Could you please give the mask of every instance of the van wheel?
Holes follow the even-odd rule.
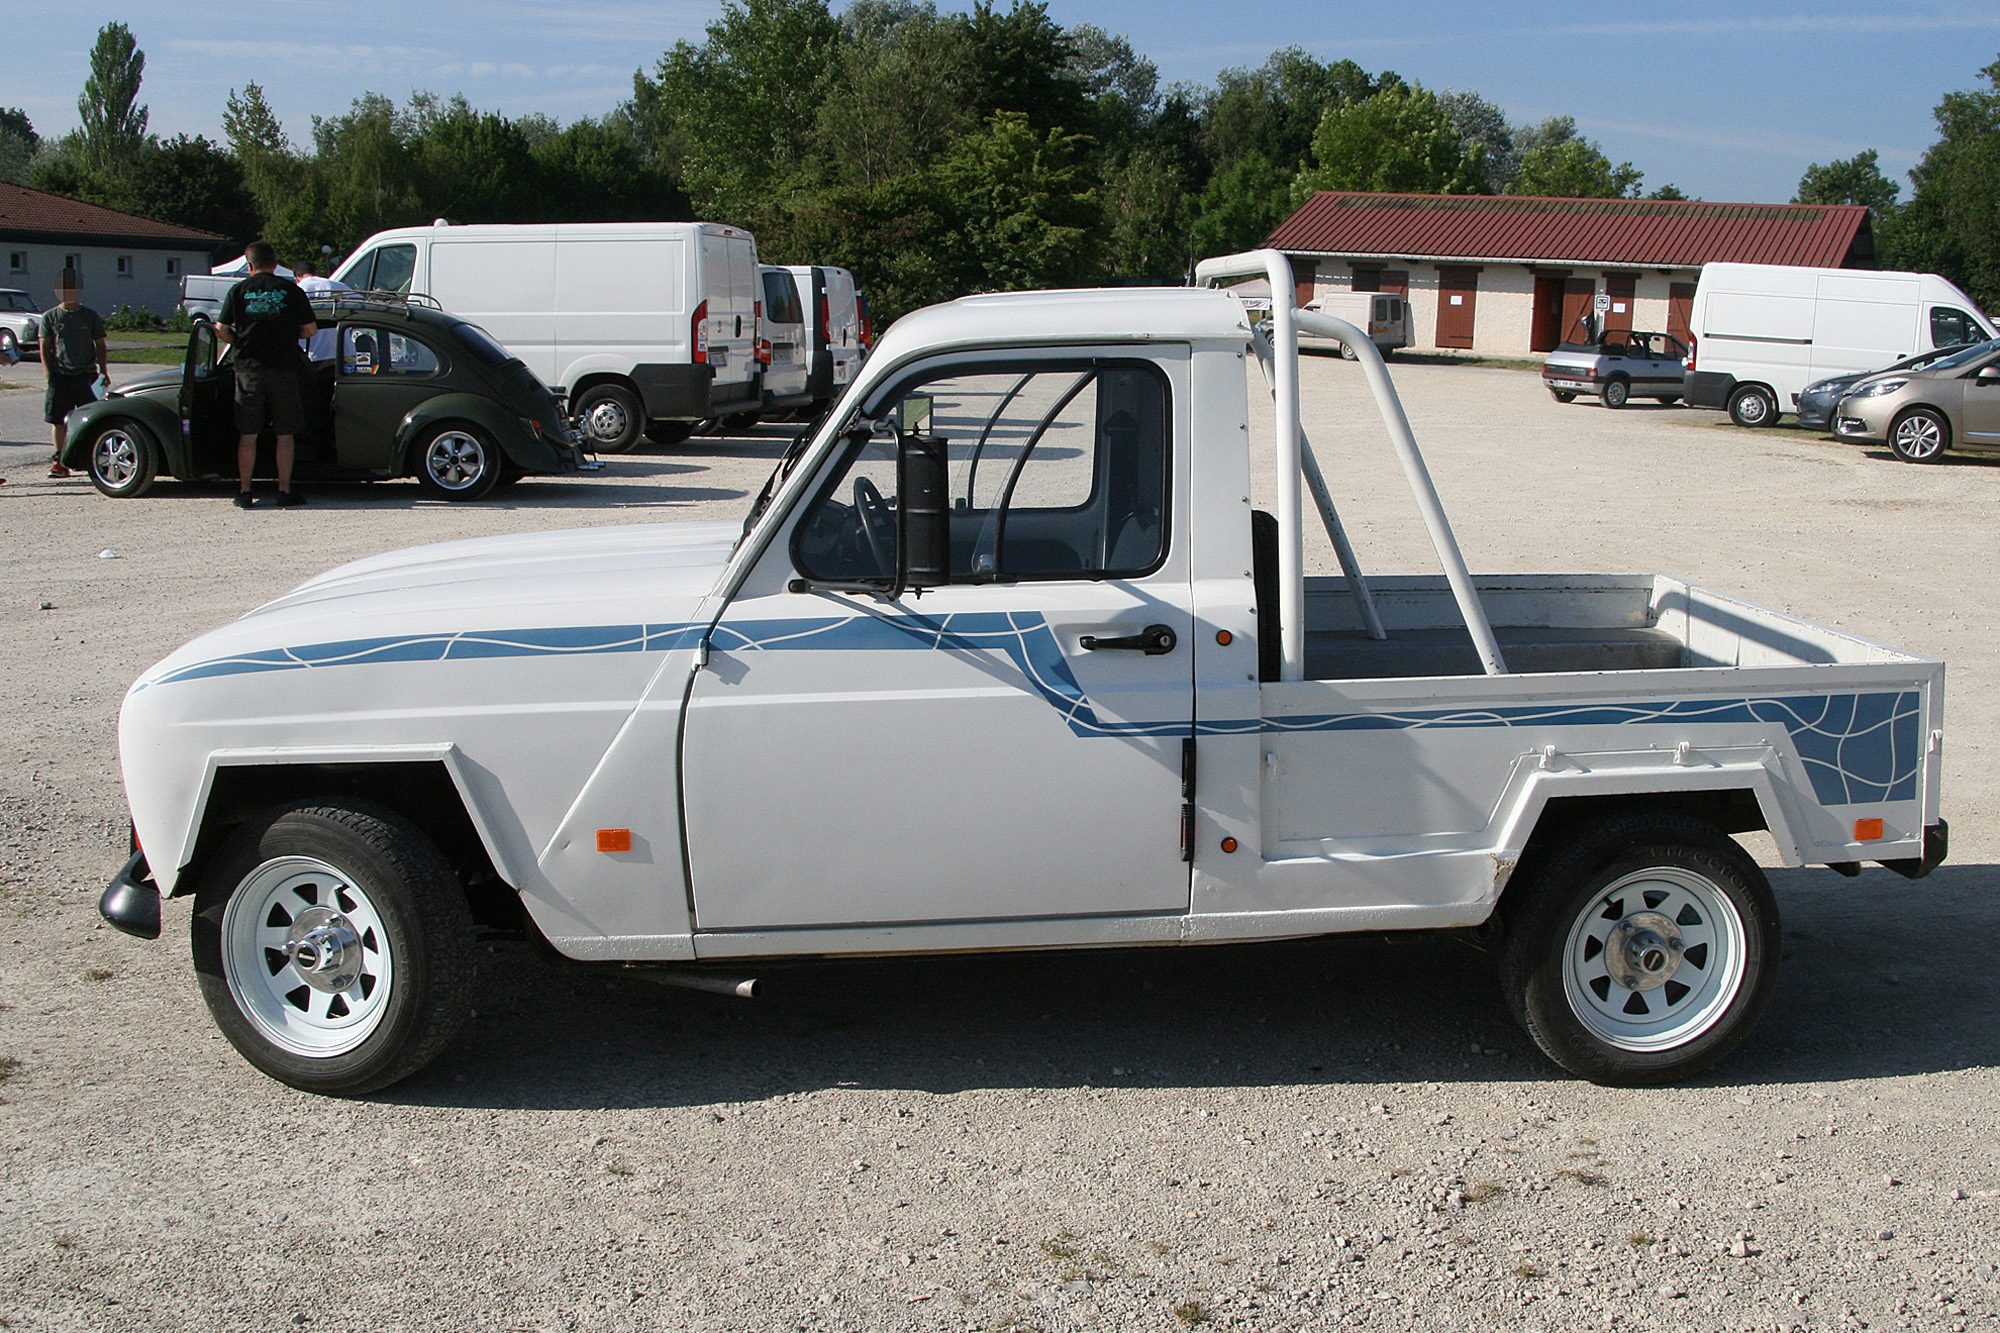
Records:
[[[721,419],[722,428],[729,433],[739,433],[754,427],[763,419],[760,410],[727,416]]]
[[[1343,342],[1340,346],[1339,353],[1342,359],[1350,362],[1358,360],[1358,353],[1355,349]]]
[[[584,436],[587,450],[599,453],[626,453],[636,447],[645,428],[646,420],[643,407],[635,393],[619,384],[600,384],[585,391],[575,401],[573,413]]]
[[[1778,415],[1777,404],[1767,390],[1755,385],[1738,388],[1728,399],[1728,412],[1735,424],[1745,427],[1760,427],[1774,424]]]
[[[657,446],[670,447],[684,443],[694,432],[695,422],[664,420],[654,420],[649,423],[645,433],[648,440]]]
[[[1680,402],[1680,395],[1666,395],[1658,398],[1658,402],[1663,406],[1674,406]]]
[[[421,830],[390,811],[356,802],[304,801],[277,807],[238,826],[200,876],[191,935],[193,960],[205,1002],[219,1029],[244,1058],[268,1075],[303,1091],[339,1095],[364,1094],[400,1081],[429,1062],[453,1039],[469,1012],[474,978],[473,925],[465,895],[449,863]]]
[[[108,423],[97,433],[88,446],[88,466],[91,482],[101,493],[114,498],[135,498],[145,494],[156,479],[159,459],[159,447],[151,432],[136,422],[120,420]]]
[[[1611,409],[1623,409],[1629,398],[1629,383],[1622,379],[1614,378],[1606,383],[1601,390],[1601,400],[1604,406]]]
[[[1498,968],[1505,997],[1517,1020],[1546,1055],[1573,1074],[1607,1085],[1635,1086],[1681,1080],[1725,1057],[1744,1039],[1764,1007],[1774,984],[1780,945],[1779,909],[1756,863],[1715,826],[1673,812],[1636,812],[1585,826],[1566,837],[1531,880],[1501,949]]]
[[[1891,428],[1890,441],[1892,452],[1901,460],[1914,463],[1935,463],[1941,461],[1950,443],[1950,425],[1939,413],[1927,408],[1917,408],[1899,417]]]

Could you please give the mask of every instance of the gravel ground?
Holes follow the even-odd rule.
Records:
[[[2000,465],[1968,459],[1926,469],[1795,432],[1746,433],[1689,410],[1557,406],[1521,372],[1417,365],[1397,377],[1476,570],[1664,570],[1951,662],[1945,812],[1954,824],[1954,859],[1927,881],[1775,869],[1788,946],[1774,1004],[1742,1051],[1691,1087],[1603,1090],[1559,1076],[1506,1019],[1486,959],[1453,939],[1371,937],[1241,948],[853,963],[770,972],[766,998],[745,1003],[546,962],[513,941],[486,945],[476,1021],[433,1067],[387,1093],[352,1103],[301,1096],[251,1071],[209,1025],[186,961],[187,900],[168,904],[164,939],[148,945],[100,926],[93,901],[120,857],[125,825],[113,751],[116,704],[133,675],[183,640],[337,562],[399,545],[489,532],[739,514],[783,443],[777,432],[616,461],[598,476],[522,483],[502,500],[461,508],[423,502],[413,483],[320,490],[306,510],[236,512],[223,491],[167,485],[133,503],[43,478],[37,367],[0,371],[1,677],[15,722],[0,793],[0,1327],[43,1329],[1121,1329],[1980,1329],[2000,1326],[2000,985],[1978,942],[2000,936],[1996,536]],[[1370,569],[1433,569],[1417,518],[1350,366],[1315,357],[1305,368],[1308,419]]]

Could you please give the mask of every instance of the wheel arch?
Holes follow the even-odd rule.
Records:
[[[1951,413],[1938,404],[1926,401],[1920,401],[1907,404],[1899,409],[1889,423],[1888,434],[1892,437],[1897,426],[1917,412],[1926,412],[1938,418],[1943,429],[1945,449],[1949,449],[1955,439]]]
[[[483,924],[507,927],[519,926],[522,913],[518,891],[522,876],[479,801],[474,777],[451,745],[401,754],[368,754],[214,755],[193,812],[184,853],[169,896],[193,894],[201,868],[241,822],[285,802],[324,798],[357,800],[385,808],[410,821],[433,841],[457,873],[475,917]]]
[[[179,415],[148,397],[134,396],[127,398],[106,398],[85,406],[72,415],[63,455],[65,464],[74,468],[88,469],[89,448],[103,428],[115,422],[127,421],[142,427],[152,438],[159,475],[183,478],[187,473]]]
[[[441,425],[459,423],[470,425],[488,434],[505,459],[526,460],[533,457],[519,416],[500,404],[474,394],[447,393],[424,401],[409,411],[399,425],[396,438],[396,476],[416,475],[418,445],[424,436]]]

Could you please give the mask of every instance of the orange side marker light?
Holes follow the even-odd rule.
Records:
[[[1215,639],[1220,646],[1229,646],[1233,641],[1233,634],[1229,631],[1225,629],[1216,631]]]
[[[632,851],[632,837],[630,829],[618,828],[603,828],[596,830],[597,851],[607,853]]]
[[[1222,839],[1220,846],[1225,853],[1234,853],[1238,848],[1238,843],[1236,839],[1232,837],[1226,837]]]
[[[1857,819],[1854,824],[1854,841],[1861,842],[1879,840],[1884,837],[1884,821],[1880,818],[1868,818],[1866,819]]]

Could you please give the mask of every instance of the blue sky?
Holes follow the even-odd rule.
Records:
[[[1975,86],[1979,69],[2000,57],[2000,7],[1991,0],[1872,0],[1649,0],[1617,7],[1532,3],[1412,3],[1397,9],[1340,0],[1050,0],[1050,13],[1063,24],[1090,22],[1127,37],[1159,66],[1163,79],[1207,82],[1223,66],[1259,64],[1276,47],[1296,43],[1322,59],[1350,58],[1373,71],[1390,69],[1435,89],[1475,88],[1520,121],[1568,113],[1613,156],[1644,169],[1648,188],[1669,182],[1708,200],[1786,201],[1805,166],[1873,147],[1898,181],[1935,137],[1931,110],[1944,92]],[[133,0],[114,6],[87,1],[35,8],[0,54],[0,104],[23,106],[44,134],[70,130],[96,28],[113,18],[131,25],[148,60],[144,92],[155,132],[217,135],[227,90],[257,80],[296,142],[308,137],[311,115],[341,111],[359,93],[462,92],[476,105],[515,114],[538,110],[565,121],[606,111],[629,92],[632,74],[679,38],[699,39],[720,0],[580,0],[560,5],[518,0],[411,0],[398,6],[231,0]]]

